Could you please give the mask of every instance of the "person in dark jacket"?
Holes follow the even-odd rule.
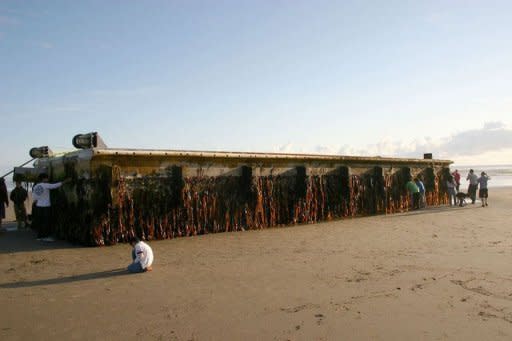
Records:
[[[6,218],[5,217],[5,208],[9,206],[9,200],[6,186],[4,177],[0,178],[0,229],[1,227],[2,219]]]
[[[470,169],[470,170],[467,176],[466,180],[470,181],[470,183],[468,187],[468,194],[471,199],[473,205],[474,203],[475,205],[476,197],[476,193],[478,186],[478,178],[473,169]]]
[[[25,205],[25,202],[28,196],[27,189],[23,188],[20,181],[16,181],[16,187],[11,191],[10,196],[11,201],[14,203],[14,208],[18,229],[20,229],[27,226],[27,217]]]

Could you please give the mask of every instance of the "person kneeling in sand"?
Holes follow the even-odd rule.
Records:
[[[152,264],[154,259],[153,252],[150,246],[136,237],[131,239],[130,243],[133,247],[132,252],[132,258],[133,262],[128,266],[127,270],[132,273],[136,273],[150,271],[152,270]]]

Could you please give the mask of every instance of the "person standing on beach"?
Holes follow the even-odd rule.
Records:
[[[482,207],[488,206],[488,201],[487,203],[488,197],[488,190],[487,183],[490,179],[485,172],[482,172],[480,177],[478,179],[478,183],[480,186],[479,193],[479,197],[482,203]]]
[[[457,205],[456,190],[456,184],[452,175],[449,175],[449,176],[446,181],[446,184],[449,197],[449,202],[450,206],[452,206]]]
[[[0,227],[1,229],[2,220],[5,219],[5,208],[9,206],[9,200],[7,192],[6,183],[5,185],[5,180],[2,176],[2,178],[0,178]]]
[[[452,173],[452,177],[453,175],[455,183],[456,185],[456,189],[459,193],[460,183],[461,176],[457,169]]]
[[[470,181],[470,183],[468,187],[468,194],[471,199],[473,205],[475,203],[476,197],[476,191],[478,187],[478,178],[473,169],[470,169],[466,179]]]
[[[11,191],[10,196],[11,201],[13,201],[16,220],[19,229],[26,227],[27,219],[25,204],[28,194],[26,189],[21,186],[21,181],[16,181],[16,187]]]
[[[50,190],[59,188],[64,183],[68,181],[67,179],[62,182],[53,183],[49,183],[49,178],[47,174],[43,173],[39,175],[40,182],[33,187],[32,191],[36,209],[36,213],[34,218],[36,221],[36,226],[38,230],[38,240],[49,241],[54,241],[55,239],[51,237],[52,231],[52,217],[50,195]]]
[[[408,182],[406,184],[406,188],[410,196],[410,201],[414,210],[419,208],[420,192],[420,190],[416,184],[412,179],[412,177],[410,177]]]
[[[133,248],[132,251],[132,263],[128,266],[127,270],[132,273],[138,273],[143,272],[152,271],[152,264],[154,259],[153,252],[150,246],[136,237],[134,237],[129,241]]]
[[[419,190],[420,195],[419,204],[418,203],[419,208],[424,208],[426,205],[425,191],[425,187],[421,179],[421,177],[417,177],[416,179],[415,177],[415,183],[417,186]]]

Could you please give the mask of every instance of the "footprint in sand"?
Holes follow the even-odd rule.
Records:
[[[294,307],[280,308],[280,310],[289,313],[294,313],[307,309],[319,308],[319,305],[313,304],[304,304],[302,305],[296,306]]]
[[[322,323],[325,316],[323,314],[319,313],[314,315],[315,317],[316,319],[317,317],[317,324],[320,325]]]

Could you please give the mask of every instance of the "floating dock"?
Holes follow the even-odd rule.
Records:
[[[211,233],[250,230],[379,214],[390,214],[411,210],[411,203],[404,185],[410,177],[421,176],[425,185],[427,206],[435,206],[448,203],[444,179],[449,175],[450,160],[321,155],[298,154],[124,149],[92,147],[56,156],[49,156],[38,159],[33,169],[15,169],[15,177],[30,181],[30,177],[46,171],[53,182],[69,178],[73,179],[57,190],[52,191],[53,225],[57,237],[85,245],[100,246],[126,242],[134,235],[146,240],[165,239]]]

